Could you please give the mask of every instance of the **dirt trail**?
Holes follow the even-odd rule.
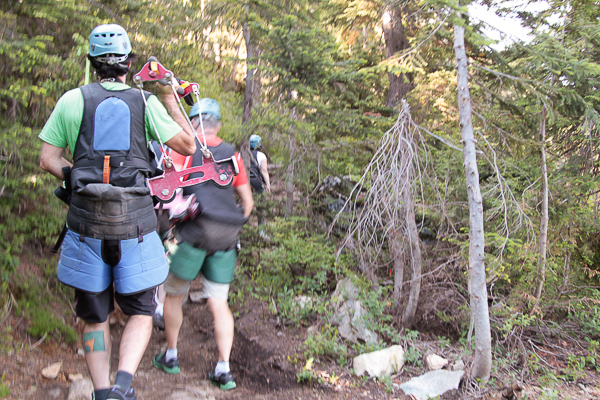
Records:
[[[139,400],[245,399],[324,399],[351,398],[324,388],[317,388],[297,383],[294,367],[287,362],[287,356],[294,353],[301,342],[302,333],[279,329],[272,314],[258,302],[247,304],[241,309],[232,308],[239,313],[235,320],[236,330],[231,357],[231,367],[238,387],[234,390],[225,392],[208,383],[207,377],[217,360],[217,350],[214,338],[212,317],[205,303],[193,303],[189,301],[184,305],[184,319],[178,345],[181,374],[171,375],[152,367],[152,356],[165,348],[165,333],[155,328],[149,344],[133,383]],[[84,358],[77,354],[78,345],[69,346],[52,342],[42,343],[31,351],[24,350],[4,356],[0,368],[0,375],[4,374],[12,391],[10,399],[51,399],[66,400],[71,383],[68,378],[77,373],[89,378]],[[113,340],[112,363],[113,367],[112,376],[113,381],[118,360],[119,339],[127,317],[117,311],[112,318],[114,325],[110,328]],[[49,380],[41,377],[41,369],[59,360],[63,363],[60,374],[56,380]],[[11,319],[10,324],[19,329],[19,319]],[[200,289],[196,280],[192,286],[192,291]]]

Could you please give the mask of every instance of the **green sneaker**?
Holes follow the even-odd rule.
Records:
[[[214,385],[219,386],[223,390],[230,390],[236,388],[236,384],[233,379],[231,372],[221,374],[216,377],[212,371],[209,375],[209,379]]]
[[[180,370],[179,363],[177,358],[166,361],[165,353],[160,353],[154,356],[153,365],[157,368],[162,370],[170,374],[179,374]]]

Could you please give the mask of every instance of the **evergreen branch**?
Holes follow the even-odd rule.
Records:
[[[97,1],[93,0],[85,0],[92,5],[102,9],[108,14],[119,22],[122,22],[122,18],[118,16],[118,15],[105,5]]]

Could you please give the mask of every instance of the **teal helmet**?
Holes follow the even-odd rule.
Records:
[[[196,102],[190,111],[189,116],[191,118],[198,116],[200,114],[210,114],[220,121],[221,119],[220,107],[219,103],[215,100],[210,98],[203,98]]]
[[[89,55],[96,58],[98,61],[112,65],[121,63],[127,60],[127,57],[132,50],[130,41],[127,33],[124,28],[116,24],[104,24],[94,28],[90,35],[90,40]]]
[[[258,135],[254,134],[252,135],[251,135],[249,140],[250,142],[250,146],[251,150],[255,150],[260,148],[262,144],[262,138]]]

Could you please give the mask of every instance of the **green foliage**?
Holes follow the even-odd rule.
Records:
[[[53,293],[47,291],[46,286],[40,283],[39,278],[33,277],[25,277],[16,282],[15,293],[17,304],[15,307],[16,314],[25,317],[29,322],[27,332],[35,338],[40,338],[45,335],[64,341],[69,344],[74,343],[79,339],[79,336],[73,328],[63,320],[57,317],[55,310],[67,307],[65,298],[61,296],[57,298]],[[54,268],[50,271],[46,271],[45,274],[54,275]],[[62,290],[67,290],[70,298],[72,290],[62,288]],[[55,291],[60,295],[60,289]],[[56,284],[55,278],[51,280]]]
[[[44,335],[57,332],[64,338],[65,342],[71,344],[76,342],[79,337],[73,329],[60,320],[50,311],[33,306],[27,302],[24,312],[30,322],[26,332],[35,337],[41,337]]]
[[[323,356],[336,361],[342,367],[347,364],[347,358],[348,354],[346,346],[339,341],[337,328],[333,327],[330,325],[324,325],[318,332],[310,333],[308,337],[304,342],[302,348],[307,359],[316,357]]]
[[[595,338],[600,338],[600,290],[592,289],[590,292],[588,297],[574,304],[570,311],[570,317],[574,319],[578,323],[585,334]]]
[[[0,398],[6,397],[10,395],[11,393],[10,387],[4,382],[6,377],[5,378],[5,374],[3,374],[0,380]]]
[[[297,381],[298,383],[305,382],[312,382],[312,381],[315,376],[314,372],[312,370],[314,359],[313,358],[309,358],[304,366],[301,371],[297,373]]]
[[[394,388],[391,376],[387,375],[383,375],[378,378],[379,382],[385,386],[385,389],[387,393],[394,393]]]
[[[392,317],[387,311],[391,304],[387,298],[387,288],[380,285],[375,292],[369,289],[360,291],[359,298],[367,310],[366,324],[368,328],[385,335],[390,338],[399,336],[397,330],[393,329],[390,324]]]
[[[416,348],[412,346],[408,348],[407,349],[404,355],[406,363],[417,367],[422,367],[423,365],[423,353],[421,352]]]
[[[261,240],[254,246],[243,246],[240,252],[242,267],[240,279],[249,279],[249,284],[255,296],[264,301],[271,303],[271,299],[277,300],[274,310],[286,320],[297,324],[308,319],[311,314],[326,315],[331,312],[330,302],[324,295],[328,293],[335,277],[342,273],[344,260],[336,261],[334,248],[320,234],[308,235],[301,229],[308,221],[303,218],[292,218],[288,220],[276,218],[266,226],[262,227],[269,238],[268,244]],[[243,232],[243,240],[253,240],[260,237],[257,231],[247,228]],[[298,305],[296,296],[305,295],[308,299],[304,306]],[[255,259],[260,259],[257,265]]]

